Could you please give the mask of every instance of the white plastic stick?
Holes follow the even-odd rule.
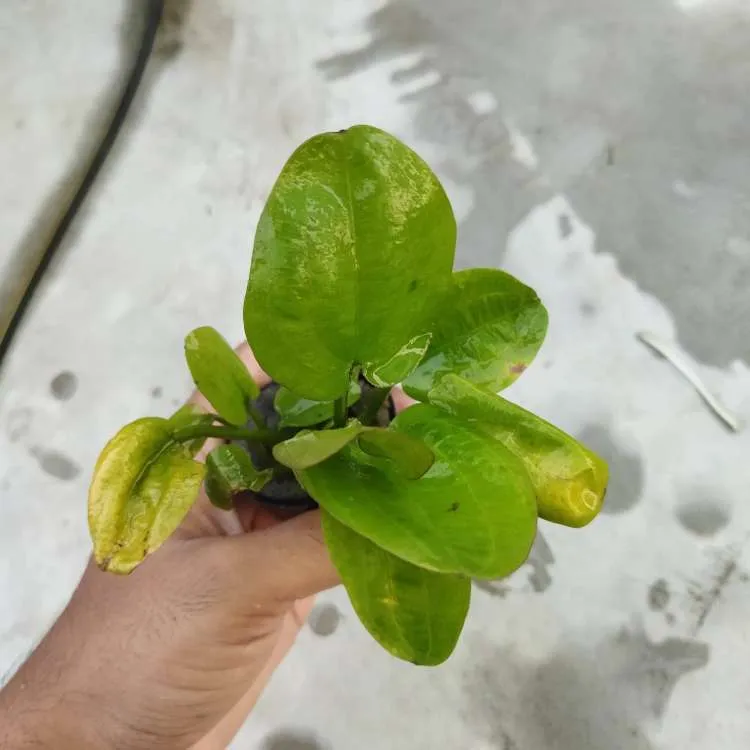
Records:
[[[720,420],[728,427],[735,432],[740,432],[741,425],[737,417],[727,410],[709,390],[683,357],[671,346],[648,332],[639,332],[635,335],[639,340],[668,361],[693,387],[707,405]]]

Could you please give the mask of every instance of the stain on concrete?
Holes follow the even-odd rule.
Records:
[[[737,563],[735,558],[730,558],[722,562],[710,588],[706,589],[699,588],[690,590],[691,596],[698,606],[698,615],[693,633],[698,634],[704,625],[711,612],[721,597],[725,588],[737,570]]]
[[[498,649],[481,636],[474,635],[471,652],[481,656],[465,674],[465,711],[468,721],[491,747],[502,747],[506,737],[511,737],[518,748],[554,748],[558,750],[601,750],[605,748],[626,748],[630,750],[654,750],[644,727],[663,715],[676,685],[686,675],[705,666],[709,659],[709,647],[704,643],[687,639],[670,638],[657,643],[651,642],[641,629],[627,629],[613,634],[598,642],[571,644],[541,663],[524,661],[512,647]]]
[[[281,730],[266,738],[262,746],[262,750],[326,750],[326,746],[323,744],[311,733],[294,730]]]
[[[666,579],[659,579],[650,586],[648,593],[648,602],[649,608],[653,611],[661,611],[665,610],[669,603],[670,599],[670,593]]]
[[[152,388],[151,393],[151,397],[155,399],[157,399],[161,398],[163,394],[163,390],[161,386],[156,386]]]
[[[50,390],[54,398],[61,401],[65,401],[71,399],[76,393],[78,386],[78,378],[72,371],[61,371],[50,381]]]
[[[578,437],[582,442],[601,456],[609,464],[610,478],[602,512],[613,515],[627,512],[637,504],[642,494],[644,482],[644,471],[642,461],[638,453],[621,446],[607,428],[601,425],[591,425],[584,428]]]
[[[30,450],[31,455],[35,457],[41,469],[47,474],[57,479],[64,481],[69,481],[75,479],[80,473],[81,469],[76,463],[64,454],[53,449],[47,449],[37,446],[33,446]]]
[[[571,219],[569,215],[565,214],[561,214],[558,218],[558,224],[560,236],[563,239],[567,239],[573,232],[573,228]]]
[[[580,311],[583,316],[589,318],[593,317],[597,313],[597,308],[592,302],[584,301],[580,306]]]
[[[312,631],[317,635],[325,637],[332,635],[337,629],[342,618],[340,611],[335,605],[328,603],[323,603],[314,607],[308,618],[308,624]]]
[[[9,440],[13,443],[17,442],[28,434],[32,420],[33,414],[32,410],[27,407],[18,407],[9,412],[6,422],[6,429]]]
[[[700,494],[697,494],[684,500],[675,510],[675,515],[680,524],[686,529],[697,536],[709,538],[713,536],[726,527],[730,520],[730,515],[726,506],[711,497]]]
[[[548,589],[552,583],[552,578],[549,570],[549,566],[554,563],[555,559],[551,549],[541,533],[537,533],[531,552],[527,560],[527,564],[531,566],[531,571],[528,579],[534,591],[538,593],[542,593]]]
[[[664,303],[676,318],[680,342],[701,361],[724,367],[738,357],[750,363],[750,337],[733,321],[750,319],[750,263],[723,250],[728,236],[750,236],[750,151],[740,149],[750,115],[746,66],[747,26],[739,3],[706,21],[703,13],[687,13],[673,0],[600,1],[572,0],[565,5],[568,22],[561,23],[557,3],[545,3],[530,13],[524,4],[470,0],[461,6],[460,20],[455,4],[420,0],[392,0],[381,5],[366,21],[367,44],[318,63],[327,76],[339,79],[369,66],[411,55],[416,62],[392,75],[412,82],[429,75],[433,85],[408,93],[418,136],[441,148],[443,174],[471,189],[475,203],[462,225],[457,257],[459,267],[497,265],[502,259],[497,240],[551,190],[567,192],[582,220],[596,231],[598,248],[617,257],[623,272]],[[522,133],[533,134],[538,172],[513,162],[503,122],[508,120]],[[468,99],[479,88],[499,103],[492,112],[478,116]],[[700,192],[688,203],[671,189],[675,181],[700,185]],[[472,43],[457,43],[455,28],[460,21],[461,38]]]
[[[182,50],[184,45],[183,35],[194,0],[166,0],[164,6],[159,29],[154,45],[153,54],[155,58],[170,61],[177,57]]]
[[[541,533],[537,533],[532,549],[524,565],[529,567],[528,583],[535,593],[543,593],[552,585],[552,579],[549,568],[555,561],[554,555],[546,540]],[[475,587],[495,598],[503,599],[514,589],[503,579],[495,580],[477,580],[473,582]]]
[[[511,587],[502,580],[473,580],[473,586],[495,598],[503,599],[512,591]]]

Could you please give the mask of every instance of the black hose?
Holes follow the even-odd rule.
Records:
[[[2,369],[14,339],[37,289],[71,225],[75,219],[102,168],[123,125],[140,84],[152,51],[164,8],[164,0],[148,0],[145,7],[142,39],[133,58],[132,67],[104,135],[95,152],[78,188],[57,225],[32,274],[0,340],[0,369]]]

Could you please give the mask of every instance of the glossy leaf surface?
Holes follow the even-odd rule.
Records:
[[[94,555],[99,568],[117,573],[129,573],[150,553],[157,549],[179,525],[196,499],[204,474],[204,466],[193,460],[185,446],[173,441],[169,421],[161,418],[143,418],[127,425],[106,445],[97,462],[89,491],[89,525],[94,547]]]
[[[232,444],[219,446],[209,453],[206,460],[206,470],[205,485],[206,493],[213,504],[220,508],[228,510],[233,507],[232,499],[235,494],[245,491],[259,492],[272,478],[273,473],[271,469],[259,470],[254,466],[249,455],[240,445]]]
[[[274,400],[274,407],[280,417],[280,427],[304,427],[322,423],[334,418],[334,401],[320,402],[314,401],[296,395],[287,388],[282,386],[276,393]],[[354,382],[349,385],[348,407],[357,403],[361,395],[361,389],[359,383]]]
[[[366,364],[363,368],[363,373],[369,382],[378,387],[388,387],[401,382],[412,373],[424,356],[428,348],[432,336],[430,332],[414,337],[386,362],[380,365]]]
[[[215,329],[208,327],[194,329],[185,339],[185,356],[193,379],[198,389],[212,405],[221,417],[236,425],[245,425],[248,419],[247,403],[259,396],[259,388],[243,363],[231,347]]]
[[[363,431],[363,426],[356,420],[352,419],[344,428],[315,431],[303,430],[287,441],[279,443],[273,447],[273,455],[278,462],[295,470],[303,470],[324,461],[339,451],[358,436]]]
[[[267,374],[301,396],[320,401],[334,400],[346,392],[353,365],[367,363],[372,370],[386,364],[414,336],[426,332],[425,315],[450,282],[457,230],[449,202],[433,171],[409,148],[389,134],[369,126],[356,126],[342,132],[317,135],[299,147],[288,161],[273,188],[258,224],[244,309],[245,335]]]
[[[414,564],[437,571],[459,573],[478,578],[495,578],[505,576],[522,564],[529,552],[536,530],[536,506],[533,489],[525,469],[518,459],[496,441],[431,405],[418,405],[401,412],[389,427],[424,442],[436,457],[433,466],[421,479],[411,480],[381,464],[377,465],[355,445],[350,445],[323,463],[296,473],[304,488],[322,507],[339,521],[388,551]]]
[[[382,458],[392,463],[395,469],[408,479],[417,479],[423,476],[433,465],[435,458],[431,450],[420,440],[400,431],[384,428],[371,428],[362,433],[358,439],[358,444],[362,451],[372,456]]]
[[[496,439],[517,456],[525,465],[535,489],[539,515],[543,519],[574,527],[584,526],[598,514],[603,504],[608,478],[608,468],[606,462],[571,436],[535,415],[497,395],[484,392],[456,376],[447,376],[430,393],[430,401],[446,409],[461,419],[470,420],[479,428]]]
[[[471,587],[469,579],[460,575],[438,573],[418,567],[391,554],[337,521],[325,511],[322,515],[322,525],[328,550],[346,588],[355,611],[365,627],[380,644],[398,658],[420,665],[436,665],[445,661],[453,652],[468,611]]]
[[[548,319],[546,310],[533,290],[505,272],[494,269],[471,269],[454,273],[452,287],[437,307],[432,328],[432,340],[424,359],[404,384],[405,391],[414,398],[425,401],[428,392],[443,375],[450,373],[459,375],[476,385],[494,392],[506,387],[518,378],[535,356],[545,337]]]

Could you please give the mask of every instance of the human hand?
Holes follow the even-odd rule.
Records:
[[[53,747],[57,750],[99,748],[126,750],[225,747],[257,699],[273,671],[290,648],[309,611],[312,595],[339,582],[322,538],[318,511],[283,520],[253,500],[242,501],[234,512],[216,510],[203,493],[176,534],[126,578],[103,573],[90,562],[68,607],[26,664],[0,695],[0,747]],[[246,346],[239,351],[259,385],[269,382]]]

